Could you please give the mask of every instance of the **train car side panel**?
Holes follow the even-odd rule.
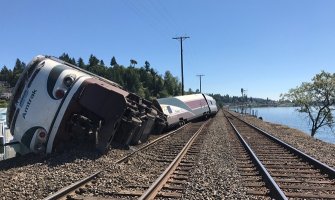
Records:
[[[157,101],[160,106],[160,107],[167,116],[168,127],[170,127],[178,124],[181,122],[189,121],[203,117],[205,117],[210,114],[210,110],[205,98],[202,94],[191,94],[193,95],[188,95],[173,97],[158,99],[157,100]]]
[[[181,101],[185,103],[192,111],[193,115],[194,113],[194,118],[196,118],[208,115],[209,111],[210,111],[207,103],[206,100],[202,94],[194,94],[190,95],[187,95],[175,97],[177,98]]]

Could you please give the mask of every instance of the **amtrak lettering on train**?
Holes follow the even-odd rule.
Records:
[[[23,114],[22,115],[24,119],[25,119],[28,112],[29,107],[37,91],[36,89],[34,90],[33,90],[28,101]]]
[[[158,99],[151,102],[125,90],[116,83],[53,57],[47,56],[37,56],[29,63],[20,77],[14,89],[12,98],[7,110],[7,123],[13,136],[20,142],[36,153],[49,153],[62,148],[62,144],[72,138],[76,138],[83,134],[95,139],[96,148],[101,152],[105,152],[113,142],[126,146],[145,142],[151,134],[159,134],[164,130],[190,121],[215,115],[217,109],[215,101],[212,97],[202,94],[189,95],[177,97]]]

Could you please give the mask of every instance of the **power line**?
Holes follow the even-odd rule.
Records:
[[[181,36],[179,37],[175,37],[171,39],[175,39],[180,41],[181,57],[181,69],[182,85],[182,95],[184,95],[184,84],[183,69],[183,45],[182,47],[183,40],[190,38],[191,37],[185,36]]]

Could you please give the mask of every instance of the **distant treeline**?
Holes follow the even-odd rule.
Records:
[[[26,64],[18,59],[17,59],[14,68],[13,66],[13,70],[9,69],[5,66],[3,66],[0,72],[0,80],[2,83],[6,83],[6,86],[10,88],[15,86],[16,83],[20,75],[23,71],[26,66]],[[4,89],[2,88],[1,88],[2,90]]]
[[[123,65],[119,64],[114,56],[111,59],[109,65],[105,64],[104,61],[91,54],[86,64],[81,57],[77,59],[70,57],[67,53],[63,53],[59,58],[60,59],[103,77],[117,83],[127,90],[147,99],[151,100],[154,98],[160,98],[181,95],[181,84],[177,77],[173,76],[170,71],[165,71],[164,76],[159,74],[155,69],[151,67],[151,66],[148,60],[141,66],[137,68],[137,61],[133,59],[130,59],[130,64],[126,67]],[[3,66],[0,72],[0,81],[7,83],[7,87],[10,88],[14,87],[20,75],[26,66],[26,64],[19,59],[17,59],[13,68],[13,70],[7,68],[7,66]],[[254,102],[263,103],[268,101],[266,100],[257,98],[253,99],[246,96],[242,97],[216,94],[208,94],[217,100],[218,105],[231,104],[245,102]],[[199,93],[198,89],[194,91],[190,88],[185,94]],[[1,93],[5,88],[0,88]]]
[[[130,64],[126,67],[123,65],[119,64],[114,56],[111,59],[109,65],[105,64],[104,61],[91,54],[86,64],[81,57],[77,59],[70,57],[67,53],[63,53],[59,58],[60,59],[110,80],[116,82],[127,90],[135,93],[147,99],[160,98],[181,95],[181,84],[177,77],[173,76],[170,71],[165,71],[164,76],[159,74],[154,68],[152,68],[149,62],[145,61],[144,65],[137,67],[137,61],[133,59],[130,59]],[[17,59],[13,70],[7,68],[7,66],[3,66],[0,72],[0,81],[6,82],[10,87],[14,87],[19,77],[26,65],[25,63]],[[188,93],[194,93],[190,88]]]
[[[245,95],[243,97],[241,96],[231,96],[227,94],[222,96],[221,94],[208,94],[211,96],[217,101],[218,105],[222,107],[224,105],[238,105],[245,104],[257,106],[258,105],[271,105],[276,104],[276,102],[267,98],[268,99],[257,98],[249,97]]]

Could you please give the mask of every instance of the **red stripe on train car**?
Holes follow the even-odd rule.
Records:
[[[197,108],[201,108],[202,107],[207,106],[207,104],[205,100],[203,99],[198,99],[200,100],[188,101],[190,102],[185,102],[185,104],[193,110]]]

